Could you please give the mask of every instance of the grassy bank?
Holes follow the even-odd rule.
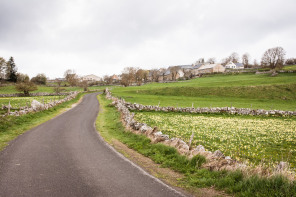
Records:
[[[220,171],[210,171],[205,169],[201,169],[200,166],[205,162],[205,158],[201,156],[196,156],[191,160],[189,160],[184,156],[179,155],[175,149],[161,144],[151,144],[149,139],[144,136],[126,132],[120,121],[120,115],[115,108],[109,105],[110,101],[106,100],[103,95],[99,95],[98,98],[100,102],[100,112],[96,122],[97,129],[104,138],[106,140],[110,142],[114,139],[121,141],[129,147],[150,158],[155,162],[160,164],[164,167],[168,167],[185,175],[184,179],[180,180],[180,184],[185,188],[190,187],[198,187],[200,188],[213,186],[217,189],[221,189],[237,196],[293,196],[296,192],[296,183],[291,183],[286,179],[280,176],[275,176],[271,178],[260,178],[256,176],[248,177],[244,176],[242,172],[238,171],[234,172]]]
[[[130,102],[148,105],[173,106],[186,107],[191,107],[192,105],[195,107],[228,107],[232,106],[240,108],[269,109],[289,110],[296,111],[296,106],[295,102],[296,98],[296,73],[282,73],[275,77],[271,77],[268,75],[242,74],[236,75],[213,75],[186,81],[171,83],[154,83],[141,86],[124,88],[122,87],[117,87],[112,90],[113,96],[121,97]]]
[[[0,150],[3,150],[5,146],[7,146],[8,143],[19,135],[41,124],[62,113],[66,109],[71,107],[71,105],[79,101],[85,93],[80,93],[76,98],[70,101],[61,104],[47,110],[42,111],[35,113],[31,113],[21,116],[17,117],[11,116],[4,117],[0,117]]]

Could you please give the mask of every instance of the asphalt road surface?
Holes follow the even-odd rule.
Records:
[[[71,196],[110,196],[114,197],[121,196],[135,196],[139,197],[150,196],[181,196],[183,195],[151,176],[116,152],[100,138],[95,129],[94,124],[99,108],[99,104],[96,98],[96,94],[90,94],[85,96],[83,100],[79,105],[65,113],[27,132],[11,142],[9,146],[0,153],[0,196],[34,196],[38,197],[45,196],[60,196],[64,197]]]

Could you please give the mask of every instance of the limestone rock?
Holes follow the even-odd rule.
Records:
[[[215,157],[224,157],[224,155],[220,150],[216,150],[213,154]]]

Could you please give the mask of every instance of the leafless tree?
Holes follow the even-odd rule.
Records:
[[[137,85],[142,85],[143,79],[144,81],[145,70],[141,69],[137,69],[137,71],[135,73],[135,78]]]
[[[69,69],[65,71],[64,76],[66,80],[70,85],[70,86],[74,86],[78,85],[79,80],[77,75],[74,70],[71,70]]]
[[[127,67],[123,69],[122,75],[121,84],[125,86],[128,86],[135,82],[136,82],[136,73],[138,69],[133,67]]]
[[[143,79],[145,83],[149,80],[148,79],[149,71],[147,70],[143,70]]]
[[[242,55],[242,63],[244,64],[245,68],[248,68],[249,67],[250,55],[247,53],[246,53]]]
[[[238,53],[234,52],[230,55],[229,59],[230,58],[233,63],[238,63],[239,61],[239,57]]]
[[[265,52],[262,57],[261,61],[262,65],[268,66],[272,69],[278,68],[282,68],[284,63],[285,57],[286,52],[285,51],[282,47],[273,47],[275,48],[271,48],[266,51]]]
[[[173,81],[176,81],[177,76],[179,68],[180,67],[175,66],[173,67],[172,68],[171,66],[170,71],[172,78]]]
[[[207,60],[207,63],[214,64],[216,63],[216,58],[214,57],[210,58]]]
[[[154,69],[150,71],[151,73],[151,80],[155,82],[158,82],[158,70],[156,69]]]
[[[296,63],[296,58],[288,58],[285,62],[286,65],[295,65]]]
[[[4,79],[5,77],[6,62],[4,58],[0,57],[0,80]]]
[[[113,83],[113,80],[111,76],[105,75],[104,74],[103,79],[104,83],[110,85]]]
[[[83,88],[84,91],[88,91],[88,81],[86,80],[84,80],[80,82],[79,85],[79,86]]]
[[[256,59],[255,58],[253,63],[254,67],[257,67],[258,65],[258,63]]]

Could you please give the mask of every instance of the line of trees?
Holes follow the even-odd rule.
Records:
[[[260,62],[261,66],[266,67],[268,67],[272,69],[280,69],[285,65],[295,65],[296,63],[296,58],[291,58],[285,59],[286,51],[281,47],[275,47],[269,49],[265,51],[262,57]],[[245,68],[249,68],[252,66],[256,67],[259,66],[259,65],[256,59],[254,59],[253,64],[253,66],[251,62],[251,58],[250,54],[246,52],[242,55],[241,60],[241,61]],[[221,64],[224,65],[228,64],[230,62],[236,63],[240,62],[240,58],[238,53],[234,52],[229,56],[227,57],[222,59]],[[210,64],[216,63],[216,59],[214,58],[210,58],[206,61],[204,61],[204,58],[200,58],[196,63],[212,63]]]

